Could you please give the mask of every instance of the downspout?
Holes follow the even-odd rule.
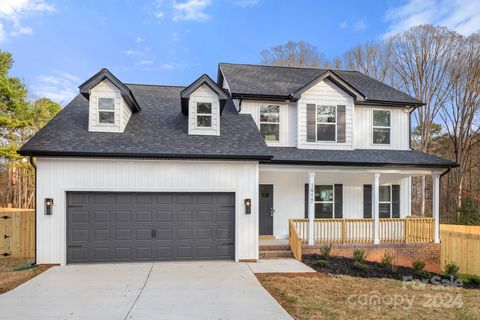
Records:
[[[35,250],[34,261],[31,266],[35,266],[37,263],[37,167],[33,160],[33,156],[31,154],[29,157],[29,161],[31,165],[34,169],[34,220],[34,246]]]

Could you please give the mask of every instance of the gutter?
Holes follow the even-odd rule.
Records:
[[[34,161],[33,160],[33,156],[29,155],[29,161],[32,166],[34,169],[34,246],[35,248],[34,261],[31,266],[33,266],[37,265],[37,167]]]

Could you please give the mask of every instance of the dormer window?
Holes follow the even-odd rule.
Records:
[[[99,123],[102,124],[114,124],[115,122],[115,111],[114,98],[98,98],[98,115]]]
[[[204,102],[197,102],[197,127],[201,127],[210,128],[212,127],[212,103]]]

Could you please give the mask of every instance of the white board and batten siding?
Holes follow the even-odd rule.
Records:
[[[260,184],[273,184],[274,215],[273,226],[273,233],[276,238],[288,238],[288,220],[294,218],[299,218],[301,219],[305,217],[305,186],[308,182],[308,172],[290,172],[268,171],[268,167],[262,167],[260,171]],[[343,218],[359,219],[363,219],[363,184],[372,184],[373,178],[371,174],[349,173],[337,173],[317,172],[315,179],[315,184],[320,185],[324,185],[343,184]],[[382,174],[380,180],[381,185],[387,185],[400,184],[400,217],[403,218],[411,214],[410,189],[411,178],[404,175],[396,174]]]
[[[388,108],[368,106],[361,106],[357,105],[355,108],[354,133],[354,145],[355,149],[377,149],[400,150],[407,150],[410,148],[409,141],[409,109],[396,107]],[[391,118],[390,138],[391,140],[389,145],[383,145],[373,144],[373,110],[385,110],[390,111]]]
[[[298,148],[303,149],[336,149],[349,150],[353,149],[353,122],[355,110],[353,98],[329,80],[325,79],[304,92],[298,102],[298,125],[297,130],[298,144]],[[332,106],[342,105],[346,105],[346,139],[345,143],[319,141],[315,142],[307,142],[307,128],[306,123],[307,111],[306,113],[307,104],[324,105],[334,105]]]
[[[198,161],[107,159],[44,158],[39,157],[37,163],[37,263],[66,265],[66,192],[71,191],[150,192],[234,192],[236,197],[235,226],[235,259],[258,259],[258,206],[253,205],[249,215],[245,214],[244,199],[252,199],[253,204],[258,203],[258,189],[259,169],[258,162]],[[53,214],[49,216],[44,215],[44,198],[54,198]]]
[[[271,146],[288,147],[292,147],[296,146],[296,123],[297,109],[295,103],[291,103],[274,101],[264,101],[242,100],[240,114],[250,114],[260,131],[260,107],[264,105],[277,105],[280,107],[279,120],[279,142],[266,141],[267,145]]]
[[[125,129],[132,113],[130,107],[125,102],[119,89],[108,80],[104,80],[90,90],[89,105],[89,131],[94,132],[123,132]],[[98,102],[99,98],[114,98],[114,123],[112,124],[99,123]]]
[[[188,134],[193,135],[220,135],[220,107],[218,95],[209,87],[204,84],[198,88],[191,94],[189,99]],[[211,127],[197,127],[197,103],[200,102],[211,103],[212,107],[211,123]]]

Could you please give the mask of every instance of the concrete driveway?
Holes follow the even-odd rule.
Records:
[[[214,261],[216,262],[168,262],[80,265],[72,265],[65,267],[54,267],[15,289],[0,296],[0,319],[116,319],[291,319],[287,312],[276,302],[260,284],[247,264],[241,263]]]

